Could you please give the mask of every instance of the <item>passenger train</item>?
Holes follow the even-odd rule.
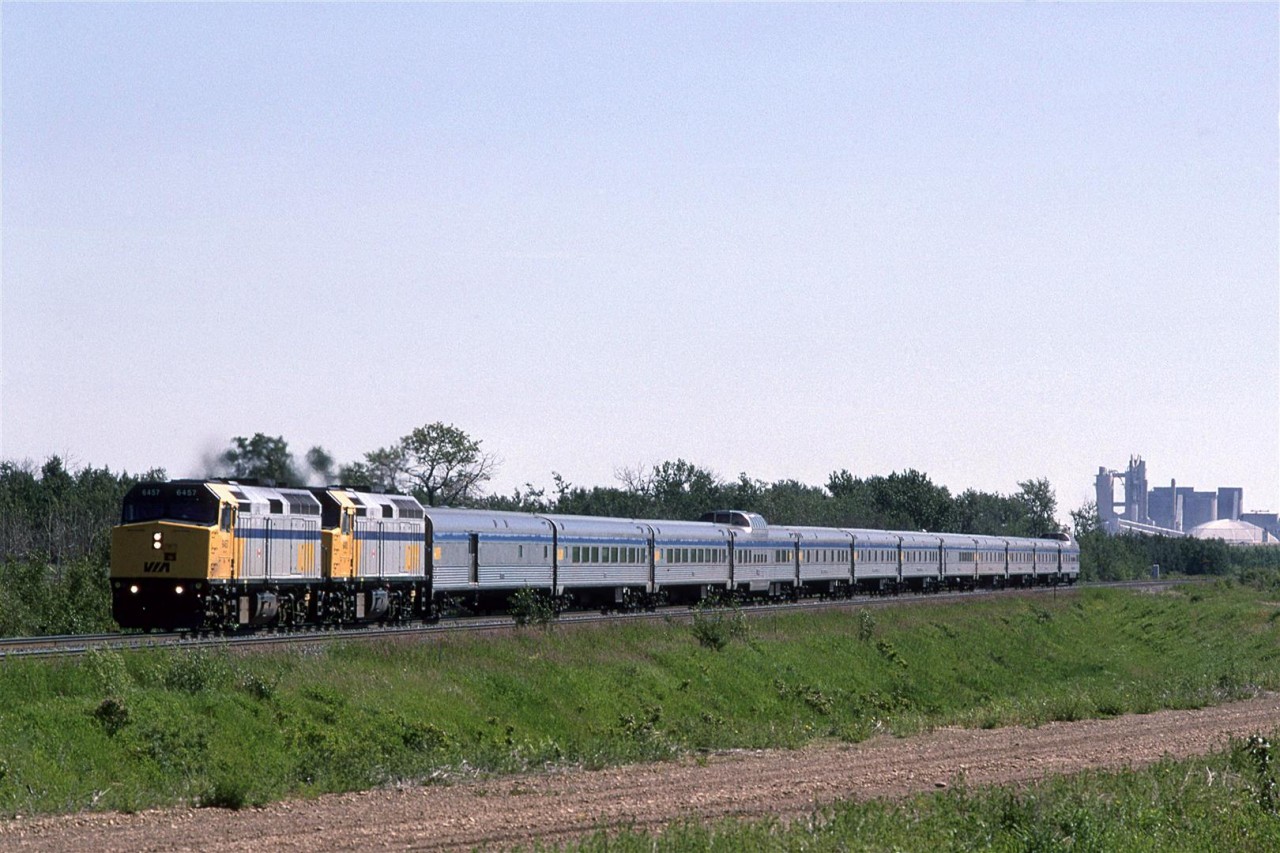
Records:
[[[182,480],[136,484],[124,498],[121,523],[112,530],[111,579],[114,618],[122,628],[211,631],[431,620],[450,604],[478,610],[502,610],[512,594],[526,587],[575,605],[627,609],[727,597],[782,599],[875,592],[1074,583],[1079,577],[1079,547],[1069,539],[1040,539],[837,528],[770,525],[758,514],[732,510],[709,512],[699,521],[626,519],[426,507],[410,496],[369,493],[341,487],[279,488],[226,480]]]

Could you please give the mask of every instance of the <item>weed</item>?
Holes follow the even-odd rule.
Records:
[[[867,610],[859,610],[857,618],[858,623],[857,634],[859,640],[865,642],[869,641],[873,636],[876,624],[875,616]]]
[[[1273,747],[1269,738],[1256,734],[1239,741],[1232,741],[1233,762],[1239,765],[1243,764],[1245,772],[1249,774],[1248,782],[1255,801],[1261,810],[1270,815],[1280,814],[1280,794],[1272,765]]]
[[[200,765],[207,752],[208,744],[208,735],[205,729],[190,721],[179,722],[165,719],[155,719],[128,726],[127,732],[132,743],[132,752],[138,757],[152,762],[163,770],[186,774]]]
[[[558,617],[558,611],[551,597],[535,589],[525,587],[515,592],[508,600],[508,609],[517,626],[536,626],[548,629]]]
[[[828,716],[832,714],[834,707],[832,700],[819,689],[813,686],[805,684],[790,684],[778,678],[774,683],[775,688],[781,698],[799,699],[816,712],[824,716]]]
[[[900,654],[892,642],[885,640],[877,640],[876,647],[879,653],[887,660],[905,669],[908,665],[906,661]]]
[[[871,716],[896,714],[911,710],[912,704],[910,700],[897,690],[887,695],[874,690],[867,693],[858,704],[858,714],[862,716]]]
[[[173,655],[163,676],[163,684],[167,689],[194,694],[204,691],[222,680],[226,674],[227,668],[225,660],[202,650],[181,651]]]
[[[240,810],[248,804],[249,792],[249,783],[241,778],[233,778],[223,775],[216,779],[205,793],[198,798],[197,805],[203,808],[220,808],[232,810]]]
[[[109,736],[114,736],[129,723],[129,712],[123,700],[115,697],[110,697],[103,700],[92,713],[93,717]]]
[[[117,651],[106,649],[92,649],[86,653],[84,661],[86,667],[100,690],[110,695],[122,694],[132,683],[123,656]]]
[[[727,610],[708,603],[701,603],[693,608],[692,624],[691,631],[701,646],[719,651],[724,649],[731,641],[748,639],[749,635],[749,627],[743,613],[735,606]]]
[[[616,727],[618,731],[629,739],[645,742],[653,740],[658,736],[663,710],[660,705],[645,705],[640,714],[628,714],[620,715]]]
[[[267,678],[251,670],[239,672],[238,679],[238,687],[246,693],[260,701],[266,701],[275,697],[278,685],[277,680]]]
[[[405,747],[415,752],[436,752],[444,750],[449,744],[449,739],[446,733],[432,723],[415,720],[401,721],[401,739]]]

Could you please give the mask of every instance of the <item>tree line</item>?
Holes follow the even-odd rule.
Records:
[[[845,469],[833,472],[824,486],[811,486],[792,479],[768,483],[743,474],[726,481],[710,470],[678,458],[644,469],[620,469],[615,486],[575,486],[553,471],[551,489],[529,485],[506,495],[485,493],[497,464],[479,441],[453,425],[438,422],[420,426],[387,447],[368,452],[356,462],[336,466],[332,455],[319,446],[308,450],[301,465],[282,436],[236,436],[207,474],[276,483],[340,483],[358,488],[411,494],[427,505],[467,505],[518,511],[693,520],[709,509],[729,507],[756,512],[775,523],[916,530],[1020,536],[1042,536],[1059,531],[1056,497],[1047,479],[1032,479],[1019,483],[1018,491],[1005,495],[969,489],[956,496],[915,469],[860,479]]]
[[[574,485],[553,471],[551,487],[524,486],[504,495],[485,491],[498,465],[479,440],[451,424],[436,422],[418,427],[387,446],[367,452],[356,461],[340,465],[323,447],[312,447],[298,459],[283,436],[235,436],[203,472],[205,476],[255,480],[275,485],[342,484],[360,489],[411,494],[427,505],[463,505],[502,510],[640,518],[696,519],[708,510],[730,508],[759,513],[774,524],[913,530],[1013,536],[1042,536],[1060,531],[1055,493],[1046,478],[1027,479],[1010,495],[967,489],[955,495],[916,469],[860,478],[844,468],[832,472],[821,487],[790,479],[768,482],[742,474],[732,480],[682,459],[616,472],[616,485]],[[137,482],[168,479],[162,468],[135,475],[91,466],[72,471],[56,455],[40,464],[0,460],[0,616],[0,635],[110,630],[108,574],[110,528],[118,522],[123,495]],[[1280,565],[1280,548],[1239,549],[1218,541],[1106,535],[1098,525],[1096,509],[1088,504],[1072,512],[1072,530],[1082,548],[1082,575],[1087,579],[1122,579],[1144,576],[1156,562],[1167,572],[1194,574],[1261,573],[1274,578]]]

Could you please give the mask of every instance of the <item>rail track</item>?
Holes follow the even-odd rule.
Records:
[[[250,649],[298,644],[372,640],[392,638],[431,638],[459,632],[507,631],[518,627],[510,616],[448,617],[437,622],[341,629],[306,629],[225,635],[184,632],[43,636],[0,639],[0,659],[74,656],[97,650],[132,650],[152,648],[219,648]],[[790,603],[750,604],[740,610],[749,617],[760,614],[839,608],[884,607],[940,602],[978,597],[1070,594],[1085,588],[1118,588],[1139,591],[1160,591],[1175,585],[1198,582],[1191,578],[1077,584],[1071,587],[1053,586],[878,596],[868,595],[837,599],[816,599]],[[627,613],[563,612],[554,622],[560,626],[631,620],[692,619],[694,613],[688,606],[669,606],[652,611]]]

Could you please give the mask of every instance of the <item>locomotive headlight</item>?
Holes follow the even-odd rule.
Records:
[[[183,594],[184,590],[184,586],[179,585],[175,587],[175,593],[179,595]]]
[[[163,537],[163,532],[157,532],[153,534],[153,540],[157,542],[161,541]]]
[[[136,584],[129,587],[130,593],[137,594],[139,590],[139,588]]]
[[[158,550],[162,548],[162,544],[159,540],[153,542],[153,549]]]

